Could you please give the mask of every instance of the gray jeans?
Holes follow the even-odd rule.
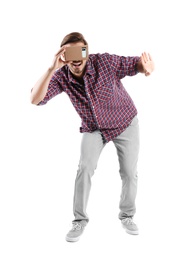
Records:
[[[135,202],[137,190],[137,165],[139,149],[139,131],[138,120],[137,116],[136,116],[126,130],[113,140],[113,142],[116,148],[119,161],[120,170],[119,170],[122,182],[122,188],[120,201],[119,208],[120,208],[119,219],[123,219],[127,216],[132,216],[135,214],[136,210]],[[105,145],[102,138],[101,132],[97,130],[92,133],[84,133],[83,136],[81,146],[81,154],[77,176],[75,182],[74,203],[73,208],[75,219],[74,221],[86,220],[88,223],[89,219],[86,212],[87,204],[91,187],[91,179],[97,166],[98,159]]]

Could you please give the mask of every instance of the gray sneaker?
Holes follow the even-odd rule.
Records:
[[[137,225],[134,223],[132,218],[130,217],[128,217],[126,218],[121,221],[122,223],[123,228],[127,230],[125,231],[129,234],[134,235],[138,235],[139,233],[139,231]]]
[[[69,242],[77,242],[82,234],[87,223],[85,222],[87,221],[79,221],[77,222],[73,222],[73,226],[71,230],[70,230],[66,236],[66,241]]]

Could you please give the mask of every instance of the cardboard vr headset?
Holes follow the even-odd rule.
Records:
[[[72,61],[83,60],[87,60],[88,58],[88,45],[83,45],[85,46],[74,46],[66,47],[66,49],[64,55],[65,61]]]

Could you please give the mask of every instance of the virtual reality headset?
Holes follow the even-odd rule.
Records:
[[[87,60],[88,58],[88,45],[83,45],[85,46],[74,46],[66,47],[66,49],[64,55],[65,61],[72,61],[83,60]]]

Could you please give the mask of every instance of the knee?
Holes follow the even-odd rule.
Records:
[[[92,176],[93,175],[96,168],[96,165],[89,160],[85,160],[87,161],[80,161],[78,168],[78,173]]]
[[[120,175],[122,180],[125,179],[128,181],[130,181],[137,180],[138,178],[138,173],[136,168],[128,167],[124,167],[126,168],[120,169]]]

